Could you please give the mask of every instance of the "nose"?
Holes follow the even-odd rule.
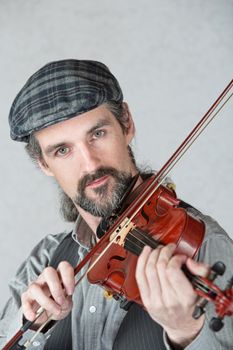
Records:
[[[83,144],[79,145],[79,159],[82,169],[82,171],[90,173],[96,170],[99,165],[100,167],[100,158],[96,149],[95,149],[90,145],[87,143],[81,143]]]

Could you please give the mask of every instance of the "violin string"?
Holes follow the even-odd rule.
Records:
[[[138,206],[130,217],[129,221],[131,221],[138,213],[149,199],[159,187],[174,167],[187,151],[209,124],[218,114],[226,104],[233,95],[233,93],[231,93],[217,110],[216,109],[217,107],[233,86],[233,79],[225,90],[215,102],[209,110],[202,119],[192,131],[181,145],[170,158],[162,168],[156,175],[152,182],[145,191],[144,200],[138,205],[138,202],[136,200],[133,207]],[[213,113],[216,110],[214,114]]]
[[[195,275],[190,272],[185,266],[183,269],[184,272],[187,277],[190,281],[194,287],[204,292],[205,293],[209,293],[216,294],[216,291],[213,289],[207,284],[203,280],[201,276]],[[210,279],[210,281],[214,281],[212,280]]]
[[[128,235],[126,237],[130,234],[132,238],[133,237],[139,240],[140,235],[142,239],[139,241],[145,246],[147,244],[151,246],[153,248],[157,248],[157,247],[160,243],[157,241],[151,236],[147,233],[143,231],[136,227],[134,229],[130,231]],[[139,236],[134,235],[135,231],[138,235]]]
[[[75,287],[78,285],[87,274],[97,263],[100,259],[110,247],[116,240],[119,235],[119,233],[116,233],[113,238],[108,244],[105,248],[97,258],[86,270],[75,283]],[[24,347],[27,349],[29,345],[30,346],[32,341],[37,337],[39,333],[47,324],[51,319],[52,316],[51,315],[49,319],[48,319],[42,324],[41,325],[38,331],[24,344]],[[43,314],[45,310],[42,308],[40,308],[37,312],[37,316],[35,320],[31,323],[34,324],[38,317],[39,317]]]
[[[86,270],[75,283],[75,287],[78,285],[87,274],[97,263],[100,259],[110,247],[117,239],[117,238],[119,235],[120,234],[116,232],[116,233],[111,241],[110,240],[108,244],[105,248],[97,258]],[[43,314],[45,310],[43,308],[39,308],[37,312],[37,316],[35,320],[31,322],[33,325],[34,323],[37,319],[39,317]],[[38,336],[39,332],[37,331],[34,336],[30,339],[26,342],[29,342],[24,345],[28,346],[26,348],[31,344],[32,338],[33,338],[34,341],[37,336]],[[42,330],[47,324],[50,319],[51,321],[51,317],[48,321],[48,319],[41,325],[39,329]]]
[[[139,255],[144,247],[145,245],[149,245],[150,247],[154,249],[158,247],[159,243],[158,241],[157,241],[152,237],[148,234],[137,228],[135,228],[129,232],[125,239],[125,245],[126,249],[130,248],[130,251],[133,247],[134,248],[137,250],[137,255]],[[135,234],[136,232],[137,234],[137,235]]]
[[[133,219],[138,213],[146,203],[153,194],[159,187],[171,170],[180,159],[190,146],[188,145],[193,136],[199,131],[199,134],[195,138],[195,139],[199,136],[202,131],[200,131],[200,125],[205,123],[205,122],[217,107],[223,98],[224,98],[231,88],[233,84],[233,79],[231,82],[220,96],[202,119],[198,124],[193,130],[183,143],[172,156],[160,171],[156,174],[155,178],[145,191],[146,197],[142,202],[142,203],[138,205],[138,201],[136,199],[135,201],[130,209],[132,212],[132,208],[135,210],[124,226],[124,227],[129,226]],[[91,264],[83,276],[78,280],[76,284],[78,284],[83,278],[96,264],[103,256],[105,253],[116,240],[119,235],[119,231],[109,242],[105,249],[101,252],[96,260]],[[211,119],[212,120],[219,112],[226,103],[233,95],[232,93],[225,103],[219,108]],[[126,209],[126,217],[129,212]],[[137,204],[139,208],[135,208]],[[157,183],[154,189],[153,186]],[[161,179],[161,173],[163,177]],[[153,189],[153,191],[150,190]]]
[[[146,244],[143,240],[138,239],[136,236],[131,233],[129,233],[126,237],[125,243],[124,247],[131,252],[138,256],[139,256],[142,250]]]
[[[215,290],[208,285],[203,282],[205,281],[202,281],[200,276],[195,276],[195,277],[192,282],[194,282],[191,284],[195,287],[194,288],[199,290],[203,292],[209,296],[213,299],[217,296],[217,294]]]
[[[106,246],[97,257],[86,270],[80,277],[76,282],[75,285],[76,287],[88,273],[89,272],[90,272],[99,261],[110,248],[114,242],[115,244],[119,236],[119,232],[116,231],[112,238],[108,243]]]
[[[126,236],[125,246],[124,247],[137,255],[141,255],[140,254],[145,245],[147,245],[154,249],[155,249],[159,246],[157,245],[161,245],[162,243],[156,240],[148,234],[142,231],[135,228],[135,229]],[[135,232],[139,234],[137,236],[133,233]]]
[[[142,244],[144,246],[148,244],[150,247],[155,249],[159,244],[160,243],[146,233],[142,231],[135,228],[131,231],[129,233],[126,238],[126,242],[125,247],[129,250],[136,255],[139,255],[143,249]],[[216,295],[216,291],[213,289],[202,280],[200,276],[194,275],[189,271],[186,268],[184,272],[192,284],[194,288],[195,288],[205,293],[211,294],[211,295],[213,299]],[[142,239],[138,239],[138,237],[133,233],[136,232],[141,236],[142,236]],[[146,242],[143,240],[148,238],[150,239]],[[133,241],[132,239],[133,236]]]
[[[203,129],[198,135],[197,133],[198,125],[202,124],[203,119],[205,123],[205,116],[209,117],[221,101],[224,98],[231,88],[233,83],[233,79],[220,96],[202,119],[198,124],[197,126],[185,140],[173,155],[169,159],[166,163],[157,174],[151,184],[147,188],[145,192],[146,198],[137,208],[138,202],[139,201],[135,200],[130,208],[130,211],[126,209],[125,218],[131,210],[135,210],[128,221],[128,225],[145,204],[148,200],[155,192],[162,183],[167,175],[169,174],[171,170],[174,166],[179,160],[184,154],[190,146],[187,148],[187,141],[191,139],[192,140],[193,134],[197,135],[194,140],[199,136],[206,126]],[[95,260],[100,261],[99,260],[116,240],[119,233],[115,231],[116,233],[102,253],[98,256],[100,257]],[[87,270],[79,280],[76,284],[77,285],[90,270],[96,265],[96,261],[87,269]],[[233,95],[232,93],[225,103],[219,109],[214,116],[210,121],[215,117],[226,103]],[[178,154],[181,154],[174,164],[173,166],[171,166],[175,158],[176,160]],[[155,188],[152,187],[156,184]],[[210,123],[208,121],[207,125]],[[151,192],[152,188],[154,190]],[[191,138],[190,137],[191,134]]]
[[[195,141],[205,129],[209,124],[217,115],[229,100],[233,95],[233,92],[224,102],[218,109],[211,117],[208,121],[208,118],[205,124],[203,122],[202,127],[203,128],[198,128],[200,129],[196,130],[188,144],[184,146],[180,152],[178,157],[171,163],[163,174],[163,178],[158,182],[154,190],[155,191],[157,190],[166,177],[174,167],[187,151]],[[150,198],[146,198],[144,202],[141,205],[140,209],[143,207],[148,200]],[[128,220],[132,220],[133,218],[137,213],[134,213],[132,217]],[[149,197],[151,197],[152,194],[150,193]],[[153,181],[151,185],[150,186],[155,182]]]

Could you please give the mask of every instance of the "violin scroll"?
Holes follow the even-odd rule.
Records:
[[[219,317],[213,317],[210,322],[210,327],[214,332],[220,331],[224,324],[222,320],[226,316],[232,316],[233,314],[233,276],[228,283],[225,290],[218,295],[217,295],[215,303],[215,309],[218,316]]]
[[[216,278],[218,276],[222,276],[225,271],[225,266],[222,262],[218,262],[213,265],[210,274],[208,278],[194,276],[191,278],[195,290],[197,294],[201,297],[198,304],[195,308],[193,314],[193,318],[198,319],[205,312],[205,308],[208,302],[210,301],[214,303],[217,316],[212,318],[209,325],[211,329],[215,332],[217,332],[221,330],[224,324],[222,319],[226,316],[233,316],[233,276],[228,282],[226,288],[222,290],[214,284],[212,283]]]

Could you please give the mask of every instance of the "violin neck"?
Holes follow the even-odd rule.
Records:
[[[162,243],[156,240],[148,234],[137,228],[135,228],[129,233],[128,234],[126,238],[124,248],[133,254],[137,256],[139,256],[143,249],[146,245],[150,246],[152,249],[156,249],[159,245],[163,245]],[[182,268],[182,269],[184,273],[193,286],[196,291],[199,291],[205,293],[212,293],[212,297],[214,298],[215,294],[216,294],[214,290],[210,290],[209,286],[205,284],[205,283],[202,278],[198,276],[193,274],[189,271],[185,265]]]

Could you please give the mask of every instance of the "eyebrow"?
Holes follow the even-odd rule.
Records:
[[[107,126],[112,124],[111,121],[106,118],[105,118],[98,120],[96,124],[90,129],[88,130],[87,135],[90,135],[91,134],[96,130],[104,126]]]
[[[96,130],[104,126],[107,126],[112,124],[111,121],[106,118],[104,118],[99,120],[98,120],[96,124],[88,130],[86,134],[89,135],[93,133]],[[45,151],[44,151],[47,156],[49,156],[57,149],[61,147],[65,147],[67,144],[67,142],[65,141],[63,141],[53,145],[48,145],[45,149]]]

